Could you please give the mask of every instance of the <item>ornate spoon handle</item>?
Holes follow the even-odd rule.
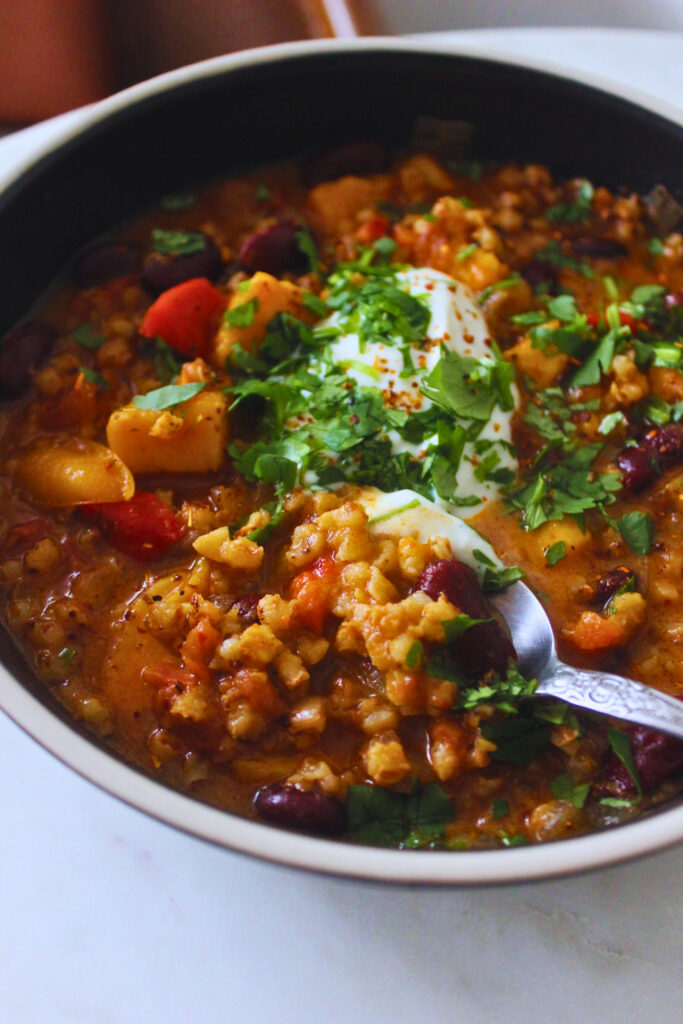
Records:
[[[637,724],[648,726],[683,740],[683,702],[668,696],[638,682],[604,672],[583,670],[570,666],[553,657],[544,668],[535,693],[561,699],[573,705]]]

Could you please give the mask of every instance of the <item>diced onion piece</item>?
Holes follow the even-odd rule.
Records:
[[[68,437],[58,437],[38,440],[17,462],[14,478],[40,503],[55,507],[77,506],[86,503],[128,500],[134,495],[135,487],[133,475],[121,459],[108,448],[94,441]]]

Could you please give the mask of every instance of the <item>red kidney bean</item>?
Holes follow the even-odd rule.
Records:
[[[617,465],[622,471],[622,485],[633,492],[639,492],[651,484],[658,475],[653,465],[651,456],[642,446],[628,446],[617,455],[615,460]]]
[[[637,446],[626,447],[618,454],[615,461],[622,470],[622,483],[632,491],[639,491],[654,481],[658,473],[683,460],[683,423],[670,423],[648,431]]]
[[[683,741],[646,727],[638,726],[628,730],[632,753],[643,792],[650,793],[661,783],[683,767]],[[634,796],[637,792],[636,787],[627,770],[611,748],[603,759],[601,775],[593,790],[595,795],[600,797],[607,796],[626,798]]]
[[[634,590],[637,585],[636,576],[633,570],[625,566],[621,566],[608,572],[597,580],[595,587],[595,602],[601,606],[606,607],[615,595],[631,580]]]
[[[571,246],[575,255],[588,258],[612,260],[621,259],[627,255],[627,248],[621,243],[612,239],[595,236],[581,236],[571,240]]]
[[[36,370],[49,353],[57,337],[57,332],[46,324],[37,321],[24,324],[7,334],[0,345],[0,396],[7,398],[17,397],[28,388],[32,371]]]
[[[302,177],[304,185],[309,187],[348,175],[369,175],[378,173],[386,167],[387,155],[385,147],[376,142],[358,140],[320,150],[306,158],[302,166]]]
[[[683,307],[683,292],[666,293],[664,300],[666,307],[670,310]]]
[[[262,593],[247,593],[233,603],[232,608],[236,608],[238,615],[244,624],[252,624],[258,622],[258,603],[263,595]]]
[[[307,264],[306,255],[301,251],[296,235],[302,228],[296,222],[287,220],[272,224],[247,236],[239,251],[239,263],[250,273],[261,271],[277,276],[287,271],[293,271],[305,268]]]
[[[303,790],[291,784],[277,783],[262,787],[257,793],[254,799],[254,807],[261,818],[278,826],[321,835],[338,835],[344,832],[346,827],[346,808],[336,800],[316,790]]]
[[[424,591],[435,601],[442,594],[462,612],[473,618],[492,620],[473,626],[449,645],[462,669],[468,673],[480,675],[492,669],[502,674],[507,670],[509,659],[515,657],[515,650],[510,640],[498,622],[494,619],[480,587],[475,573],[470,567],[457,560],[440,560],[426,567],[418,578],[415,589]]]
[[[550,264],[544,263],[538,260],[532,260],[520,267],[520,274],[534,290],[542,285],[547,287],[549,292],[554,293],[557,288],[557,275],[556,271]]]
[[[670,423],[648,431],[641,442],[642,447],[654,458],[658,460],[663,467],[679,461],[683,458],[683,423]]]
[[[177,285],[194,278],[207,278],[214,281],[219,275],[223,267],[223,261],[219,248],[211,236],[204,234],[205,244],[203,248],[195,252],[183,255],[152,252],[144,260],[141,277],[143,285],[153,294],[157,295]]]
[[[73,268],[73,276],[76,284],[80,287],[88,288],[101,285],[113,279],[138,272],[141,261],[141,247],[134,243],[110,241],[102,241],[90,247],[78,257]]]

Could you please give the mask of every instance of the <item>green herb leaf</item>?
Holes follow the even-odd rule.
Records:
[[[310,231],[307,227],[303,227],[294,234],[300,251],[306,256],[309,265],[309,269],[311,273],[317,272],[320,266],[320,257],[316,243]]]
[[[520,834],[513,834],[505,832],[501,832],[499,835],[503,846],[513,848],[515,847],[528,845],[529,841],[528,839]]]
[[[650,515],[641,511],[632,511],[621,516],[616,523],[619,532],[632,551],[639,555],[646,555],[650,553],[654,540],[655,530],[654,521]]]
[[[257,297],[245,302],[237,305],[225,312],[223,319],[226,325],[236,327],[249,327],[253,322],[256,313],[259,307],[259,303]]]
[[[79,368],[79,373],[81,373],[86,380],[105,390],[110,390],[110,385],[102,376],[99,372],[88,367],[83,366]]]
[[[140,409],[163,410],[175,406],[192,398],[205,388],[205,382],[197,382],[181,385],[168,385],[151,391],[143,395],[134,395],[133,404]]]
[[[622,411],[616,411],[606,415],[601,421],[598,427],[598,433],[604,436],[607,436],[614,430],[616,426],[625,421],[625,417]]]
[[[304,293],[303,300],[303,305],[317,317],[322,318],[326,316],[328,312],[325,302],[318,296],[311,292],[308,291]]]
[[[548,312],[550,316],[559,320],[564,323],[571,323],[577,320],[580,315],[577,309],[574,296],[570,294],[563,294],[548,300]]]
[[[152,234],[153,249],[157,252],[168,255],[189,255],[201,251],[206,248],[207,241],[204,234],[197,232],[189,232],[159,229],[153,229]]]
[[[482,588],[485,594],[497,593],[503,590],[524,578],[524,573],[518,566],[509,566],[500,569],[496,568],[486,567],[481,582]]]
[[[424,379],[420,390],[433,402],[465,419],[488,421],[497,403],[505,412],[515,407],[510,385],[514,380],[514,367],[503,359],[493,361],[464,356],[442,347],[441,357],[429,375]]]
[[[464,261],[468,259],[475,252],[478,247],[477,243],[472,243],[460,249],[456,255],[456,261]]]
[[[553,795],[556,799],[572,803],[575,807],[579,809],[583,807],[591,789],[591,783],[579,784],[575,783],[573,779],[569,773],[562,773],[555,778],[550,784],[550,789]]]
[[[474,626],[491,621],[490,619],[476,619],[464,614],[459,614],[453,619],[442,622],[443,629],[445,638],[444,642],[448,645]]]
[[[104,336],[100,333],[94,330],[90,324],[82,324],[71,332],[70,338],[83,347],[92,350],[98,349],[104,344],[105,340]]]
[[[619,759],[624,765],[635,786],[639,796],[642,796],[642,789],[637,769],[631,747],[629,736],[624,732],[610,727],[608,730],[608,737],[611,748]]]
[[[474,685],[461,679],[456,679],[459,687],[456,707],[467,711],[485,704],[491,704],[511,714],[516,714],[518,710],[518,703],[533,696],[537,685],[537,680],[528,680],[519,673],[514,662],[510,661],[506,674],[502,677],[496,672],[491,680]]]
[[[519,715],[518,717],[486,722],[481,725],[483,736],[491,742],[496,744],[497,749],[490,754],[491,760],[495,761],[521,765],[531,763],[549,743],[552,730],[551,724],[533,717]]]
[[[179,372],[181,367],[181,363],[176,357],[172,348],[160,337],[156,337],[154,340],[155,349],[154,362],[155,371],[159,380],[165,383],[169,383]]]
[[[559,563],[566,555],[566,544],[564,540],[559,540],[550,545],[544,552],[546,564],[552,567]]]
[[[405,665],[409,668],[417,668],[422,664],[424,656],[424,649],[422,645],[419,641],[415,641],[409,649],[405,659]]]
[[[401,515],[405,512],[420,506],[419,499],[416,498],[405,504],[380,515],[373,517],[369,519],[367,525],[374,525],[388,520],[396,516]]]
[[[404,794],[376,786],[362,785],[349,787],[347,800],[348,834],[355,841],[377,845],[394,847],[406,844],[412,848],[433,843],[443,836],[446,825],[455,819],[455,813],[452,803],[440,785],[433,783],[422,787],[418,783],[412,793]]]
[[[495,799],[492,803],[492,816],[494,820],[498,820],[508,815],[510,811],[510,806],[507,800],[501,799]]]
[[[592,210],[592,202],[594,191],[592,184],[586,179],[581,179],[573,201],[559,203],[546,210],[545,214],[546,218],[554,222],[571,223],[582,223],[590,218]]]

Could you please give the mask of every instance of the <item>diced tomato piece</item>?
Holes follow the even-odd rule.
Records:
[[[188,633],[180,649],[180,653],[184,663],[188,667],[198,675],[202,676],[202,671],[211,659],[221,638],[219,631],[211,624],[207,618],[202,618]]]
[[[634,332],[648,329],[648,325],[637,319],[627,312],[619,311],[619,318],[621,327],[627,326]],[[607,329],[607,323],[604,313],[591,313],[586,316],[588,325],[595,328]]]
[[[193,278],[175,286],[162,293],[145,313],[140,330],[141,336],[153,338],[159,336],[170,346],[191,357],[206,357],[210,354],[212,341],[217,329],[219,320],[226,306],[226,297],[205,278]]]
[[[291,595],[296,600],[298,616],[303,625],[314,633],[322,632],[329,609],[329,602],[336,573],[336,563],[330,558],[321,558],[315,561],[310,569],[304,571],[294,578],[291,584]]]
[[[142,561],[152,560],[180,538],[183,532],[183,527],[170,508],[154,494],[146,492],[136,492],[130,500],[107,503],[93,503],[82,506],[82,514],[97,523],[110,544],[125,554]]]
[[[391,223],[384,217],[374,214],[371,218],[362,224],[356,233],[356,239],[363,244],[370,244],[383,236],[387,235]]]

